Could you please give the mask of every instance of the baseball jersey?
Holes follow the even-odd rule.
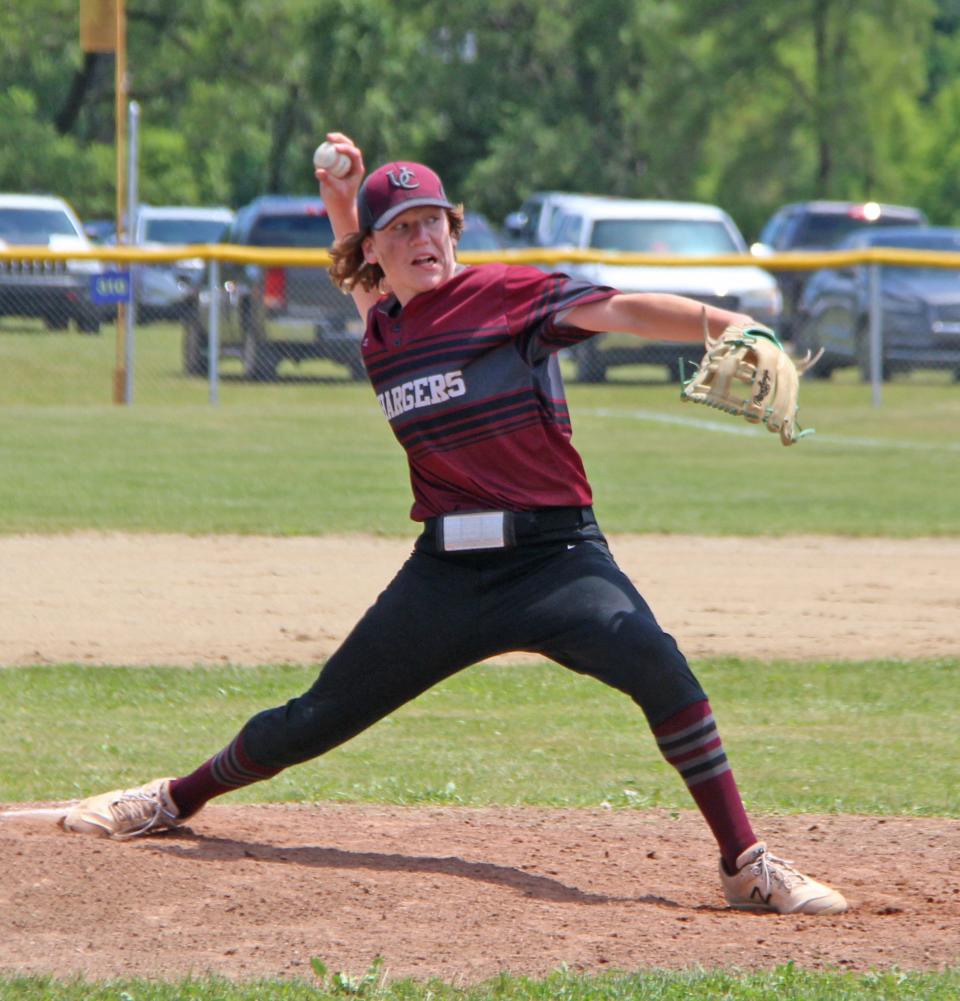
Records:
[[[581,459],[571,443],[572,428],[556,351],[594,335],[588,331],[555,322],[558,314],[570,307],[609,298],[617,291],[526,266],[493,264],[465,267],[438,288],[417,295],[402,307],[392,294],[370,309],[361,351],[379,405],[407,456],[414,499],[410,517],[416,521],[457,511],[516,510],[589,505],[593,498]]]

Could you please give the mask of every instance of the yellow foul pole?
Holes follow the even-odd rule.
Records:
[[[126,113],[128,94],[125,0],[79,0],[81,49],[85,52],[115,53],[115,131],[116,229],[118,245],[125,242],[124,236],[127,196],[127,165],[126,148],[127,144]],[[126,364],[124,339],[126,304],[119,304],[117,318],[116,355],[113,398],[116,404],[125,401]]]

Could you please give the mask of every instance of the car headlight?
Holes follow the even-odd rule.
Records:
[[[782,310],[782,296],[778,287],[768,288],[758,288],[745,291],[740,296],[740,309],[747,314],[761,313],[768,316],[778,316]]]

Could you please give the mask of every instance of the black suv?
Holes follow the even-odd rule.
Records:
[[[765,224],[756,243],[750,249],[758,257],[792,251],[813,251],[833,249],[846,235],[862,229],[878,226],[916,226],[929,224],[926,215],[918,208],[877,203],[818,200],[784,205]],[[768,268],[778,281],[783,297],[783,309],[779,330],[783,337],[793,337],[798,302],[810,275],[806,270],[779,271]]]
[[[345,365],[354,379],[365,375],[360,353],[362,323],[352,298],[334,286],[325,267],[244,264],[221,262],[220,333],[221,354],[241,357],[245,378],[261,381],[275,379],[278,364],[285,358],[298,362],[311,358],[329,359]],[[266,195],[241,208],[223,238],[225,244],[252,247],[327,249],[333,242],[332,227],[321,198]],[[186,311],[184,323],[183,362],[186,373],[204,375],[208,373],[209,281],[201,281]]]

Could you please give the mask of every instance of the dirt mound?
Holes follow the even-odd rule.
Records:
[[[239,807],[215,804],[198,815],[192,832],[122,843],[64,834],[49,817],[0,817],[0,857],[7,862],[0,890],[0,971],[59,975],[175,977],[212,972],[235,978],[311,976],[310,957],[356,976],[382,955],[388,975],[473,982],[501,971],[540,976],[564,964],[575,970],[702,967],[770,968],[792,959],[803,967],[937,969],[956,963],[960,905],[960,822],[944,819],[829,817],[764,818],[756,824],[773,848],[844,891],[853,906],[849,914],[828,919],[733,913],[722,906],[712,840],[698,815],[607,811],[426,809],[331,805]],[[1,665],[72,661],[89,664],[312,663],[330,654],[408,552],[410,540],[79,535],[0,538]],[[687,654],[829,659],[957,655],[956,608],[960,606],[960,540],[716,539],[615,536],[613,551]]]
[[[361,975],[379,954],[389,977],[440,977],[459,984],[481,980],[503,971],[540,976],[564,964],[574,970],[703,967],[770,968],[791,960],[804,967],[862,971],[871,968],[940,969],[957,962],[956,930],[960,925],[960,820],[800,816],[763,818],[760,825],[771,846],[844,891],[853,909],[835,918],[744,914],[724,909],[711,839],[695,813],[343,806],[212,806],[196,816],[193,830],[127,843],[62,833],[50,818],[0,820],[0,856],[8,861],[0,897],[0,970],[95,977],[136,976],[167,978],[212,972],[238,979],[266,976],[311,978],[310,958],[319,956],[331,969]]]

